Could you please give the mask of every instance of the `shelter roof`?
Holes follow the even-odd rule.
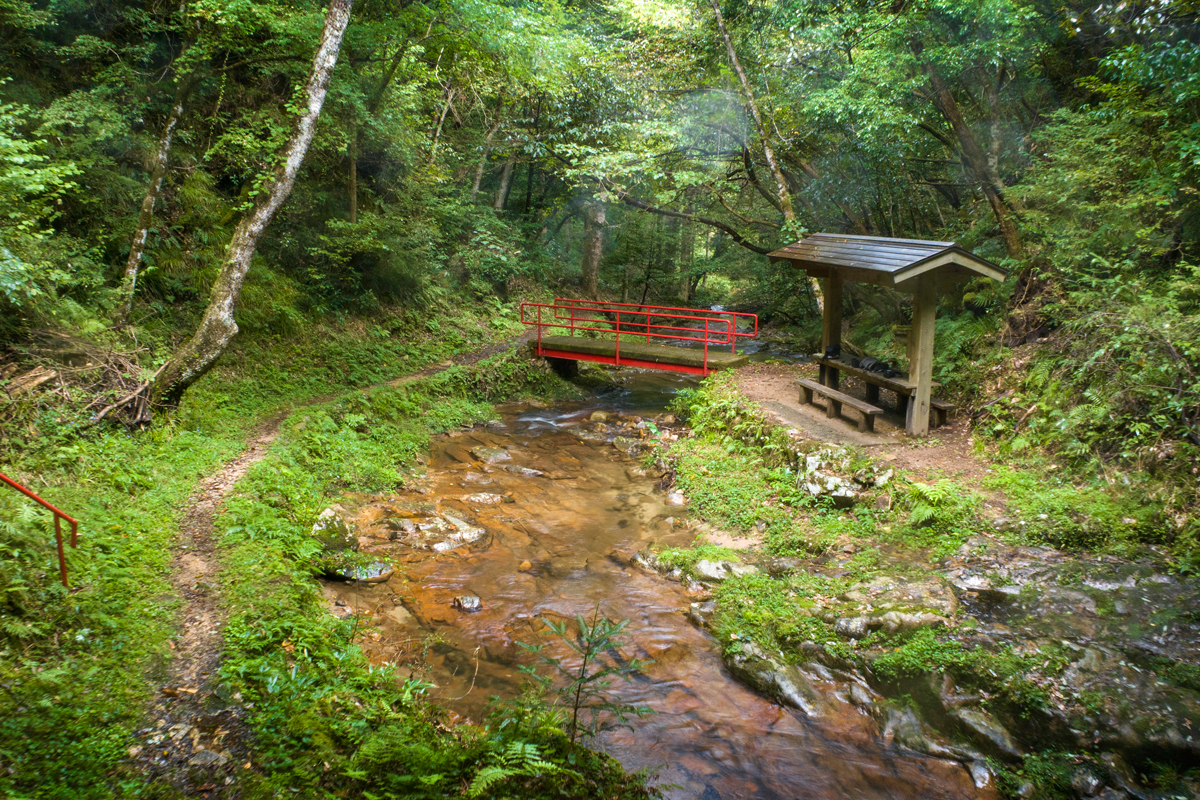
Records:
[[[819,233],[768,254],[771,262],[788,261],[815,277],[824,277],[836,273],[849,280],[912,290],[916,282],[909,283],[913,278],[931,271],[941,274],[954,274],[1003,280],[1008,275],[1004,269],[963,249],[953,242],[949,242]]]

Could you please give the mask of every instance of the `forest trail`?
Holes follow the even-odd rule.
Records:
[[[331,401],[339,394],[312,399],[281,411],[260,423],[252,433],[247,449],[197,486],[184,513],[173,554],[170,579],[176,596],[182,600],[176,637],[169,643],[175,654],[156,688],[149,727],[139,731],[144,743],[130,749],[130,756],[149,777],[164,780],[181,791],[210,792],[234,784],[234,775],[254,766],[249,757],[249,731],[241,721],[243,710],[238,696],[222,696],[221,688],[213,680],[220,666],[225,616],[218,587],[222,569],[215,533],[215,518],[225,498],[252,466],[264,459],[279,434],[282,422],[297,408]],[[521,336],[459,355],[451,359],[377,385],[399,386],[435,375],[454,366],[472,364],[529,341],[532,331]]]

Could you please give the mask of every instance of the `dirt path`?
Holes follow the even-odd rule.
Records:
[[[171,566],[171,582],[176,596],[182,599],[177,636],[167,644],[176,652],[157,684],[150,726],[138,732],[139,744],[129,749],[131,758],[150,779],[168,783],[181,792],[211,798],[237,796],[236,776],[254,767],[250,752],[251,733],[243,721],[244,710],[237,695],[226,697],[215,679],[221,660],[224,618],[219,589],[220,564],[214,520],[226,496],[253,465],[265,458],[290,410],[286,410],[261,423],[253,433],[248,449],[200,484],[187,503]],[[531,331],[518,338],[479,349],[379,385],[395,386],[430,377],[453,366],[472,364],[530,340]],[[302,405],[313,405],[332,400],[337,395],[311,399]]]
[[[152,778],[162,779],[182,791],[208,793],[234,783],[233,777],[245,762],[247,732],[241,719],[242,709],[234,697],[220,697],[214,680],[220,661],[223,619],[217,580],[221,569],[214,532],[215,515],[227,494],[254,464],[262,460],[278,435],[282,414],[259,425],[247,450],[201,483],[192,496],[182,521],[171,567],[171,581],[176,594],[184,601],[179,613],[179,634],[169,645],[176,651],[153,704],[154,725],[143,732],[143,744],[129,751]]]

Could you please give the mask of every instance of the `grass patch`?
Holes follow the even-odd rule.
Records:
[[[962,642],[943,635],[931,628],[923,628],[892,640],[867,638],[869,644],[883,643],[888,649],[871,659],[872,670],[883,680],[892,682],[938,672],[948,672],[964,687],[974,688],[1000,697],[1020,710],[1045,708],[1050,699],[1048,691],[1027,676],[1035,672],[1048,677],[1060,674],[1071,661],[1065,652],[1058,647],[1023,653],[1008,645],[996,651],[964,647]]]
[[[779,580],[761,573],[730,578],[715,587],[716,612],[713,619],[713,632],[727,649],[737,641],[751,640],[774,652],[782,652],[787,660],[799,660],[798,647],[806,642],[839,644],[831,626],[812,613],[815,606],[813,595],[833,595],[844,589],[845,583],[815,575],[802,574]]]
[[[71,593],[59,587],[51,518],[8,488],[0,492],[0,581],[4,589],[0,610],[0,769],[0,794],[7,797],[106,798],[138,792],[146,779],[121,767],[133,728],[138,727],[151,690],[143,675],[166,667],[177,602],[165,577],[181,511],[197,480],[237,453],[244,446],[237,425],[230,424],[226,435],[202,434],[168,425],[141,435],[104,431],[70,445],[75,457],[69,468],[14,472],[14,476],[81,521],[79,550],[69,552]]]
[[[1049,543],[1057,547],[1118,551],[1146,542],[1156,542],[1161,539],[1160,504],[1131,492],[1114,493],[1106,486],[1081,484],[1037,469],[1019,469],[1008,466],[997,466],[986,482],[987,487],[1004,491],[1007,505],[1021,523],[1020,530],[1030,540]]]
[[[685,575],[694,576],[695,566],[700,560],[741,562],[739,552],[730,548],[706,544],[700,544],[693,547],[679,548],[666,548],[657,552],[655,556],[658,562],[669,569],[679,568]]]

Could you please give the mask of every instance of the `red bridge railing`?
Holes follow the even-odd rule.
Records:
[[[51,511],[54,515],[55,531],[61,582],[64,587],[68,587],[67,570],[61,524],[61,520],[65,519],[71,526],[70,547],[77,548],[78,522],[25,487],[0,472],[0,481],[10,486]]]
[[[561,298],[556,298],[552,304],[538,303],[521,303],[521,323],[538,327],[538,353],[543,353],[542,338],[544,329],[550,329],[552,334],[597,334],[615,341],[613,357],[572,354],[572,357],[617,365],[625,364],[706,375],[710,372],[708,365],[708,348],[728,348],[731,353],[736,352],[738,338],[750,338],[758,334],[758,315],[736,312]],[[630,358],[622,359],[620,348],[622,337],[640,339],[647,343],[677,343],[703,350],[703,367],[690,367],[665,363],[649,363]],[[739,330],[738,319],[745,320],[747,330]]]

